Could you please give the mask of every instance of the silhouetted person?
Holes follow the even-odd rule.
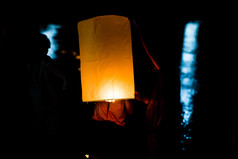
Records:
[[[107,156],[115,158],[127,157],[124,155],[130,155],[126,152],[130,152],[129,147],[131,141],[130,141],[128,125],[128,119],[132,115],[133,111],[133,107],[131,101],[132,100],[117,100],[113,102],[108,102],[104,101],[96,102],[94,106],[94,110],[93,114],[91,118],[91,123],[89,126],[89,135],[88,139],[89,149],[90,150],[97,155],[102,156]]]
[[[67,91],[68,84],[67,77],[63,71],[59,69],[54,60],[47,56],[48,49],[50,48],[50,42],[46,35],[42,34],[36,34],[32,36],[32,42],[32,46],[29,46],[33,49],[29,55],[29,60],[27,68],[29,75],[29,89],[30,101],[33,108],[34,114],[34,121],[33,125],[36,135],[44,137],[51,135],[58,135],[60,132],[60,124],[62,108],[62,104],[64,103],[64,92]]]
[[[94,109],[94,113],[92,117],[93,120],[102,121],[109,121],[114,123],[120,126],[125,126],[126,122],[126,116],[132,114],[133,110],[132,104],[131,104],[130,100],[117,100],[114,102],[97,102]]]
[[[161,124],[163,117],[163,113],[165,104],[164,97],[164,81],[163,76],[161,72],[157,72],[155,77],[156,79],[152,89],[151,94],[150,96],[144,96],[138,92],[136,92],[136,99],[145,103],[146,105],[146,110],[145,114],[146,118],[146,127],[145,125],[146,131],[146,137],[147,157],[152,159],[158,157],[159,153],[159,152],[163,151],[161,149],[162,144],[161,141]]]

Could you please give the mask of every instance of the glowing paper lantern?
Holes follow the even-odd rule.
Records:
[[[82,93],[82,99],[84,102],[95,101],[109,100],[122,99],[134,99],[134,81],[133,58],[132,53],[131,32],[130,23],[127,17],[112,15],[108,15],[106,16],[100,16],[78,22],[78,27],[79,43],[81,62],[81,71]]]

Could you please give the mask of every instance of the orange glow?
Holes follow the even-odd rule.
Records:
[[[80,50],[81,70],[82,94],[82,99],[84,102],[95,101],[100,101],[120,99],[134,99],[134,79],[133,60],[132,53],[131,32],[130,23],[127,17],[112,15],[107,16],[100,16],[85,20],[78,23],[79,46]]]
[[[89,158],[89,154],[85,154],[85,157],[88,158]]]
[[[104,101],[109,102],[110,102],[114,103],[115,101],[115,99],[109,99]]]

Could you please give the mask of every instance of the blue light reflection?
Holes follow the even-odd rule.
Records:
[[[196,93],[197,87],[197,80],[195,77],[197,52],[198,44],[197,39],[199,26],[199,22],[190,22],[186,24],[184,32],[184,37],[182,53],[180,69],[180,79],[181,83],[180,94],[180,102],[182,106],[182,112],[181,114],[182,118],[181,125],[185,128],[192,122],[192,117],[194,104],[194,100],[193,98]],[[185,144],[185,140],[187,141],[192,139],[191,134],[191,129],[186,130],[188,129],[183,129],[185,130],[183,137],[182,144]],[[182,150],[186,150],[186,147],[182,147]]]
[[[50,49],[49,47],[48,53],[47,55],[51,57],[53,59],[57,58],[56,57],[55,51],[56,52],[58,50],[59,46],[55,38],[55,37],[58,33],[58,29],[62,28],[61,27],[60,25],[53,24],[49,24],[44,31],[42,28],[41,33],[46,35],[50,41],[51,45]]]
[[[197,43],[197,39],[199,24],[198,22],[190,22],[186,24],[184,34],[183,50],[182,54],[180,72],[181,85],[180,94],[181,94],[180,101],[182,105],[182,111],[183,119],[181,124],[185,127],[188,125],[191,120],[191,116],[193,112],[193,97],[195,94],[196,90],[197,80],[195,79],[196,61],[196,54],[198,45]]]

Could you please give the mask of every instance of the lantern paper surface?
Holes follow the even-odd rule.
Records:
[[[79,22],[78,23],[79,47],[80,48],[81,66],[82,97],[83,102],[98,101],[113,99],[134,99],[134,81],[133,58],[132,53],[131,32],[130,23],[127,17],[112,15],[108,15],[106,16],[100,16]]]

